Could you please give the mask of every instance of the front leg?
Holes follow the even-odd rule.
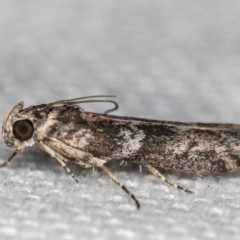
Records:
[[[134,194],[129,191],[104,165],[106,161],[95,157],[91,154],[83,151],[82,150],[71,147],[56,139],[49,138],[45,138],[41,143],[41,148],[47,152],[53,157],[54,157],[59,161],[62,166],[78,184],[78,180],[71,169],[67,167],[67,164],[70,160],[83,167],[91,167],[96,166],[102,169],[109,178],[116,184],[120,187],[132,198],[136,205],[139,210],[140,206],[139,202],[134,195]]]
[[[69,159],[60,153],[48,146],[43,144],[43,147],[45,151],[49,153],[52,157],[56,158],[58,162],[60,162],[61,165],[66,171],[74,180],[77,183],[79,183],[79,181],[72,170],[67,166],[67,164],[69,161]]]

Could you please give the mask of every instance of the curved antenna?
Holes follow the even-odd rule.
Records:
[[[61,100],[47,104],[46,106],[41,109],[41,111],[47,111],[53,106],[66,104],[67,105],[72,105],[84,103],[97,102],[109,102],[114,104],[115,106],[115,107],[104,112],[104,114],[106,114],[113,111],[117,110],[119,106],[118,106],[117,102],[110,100],[101,100],[97,99],[97,100],[90,98],[106,98],[115,97],[115,95],[91,95],[93,96],[88,96],[76,98],[71,99]],[[83,100],[85,99],[90,99],[88,100]]]
[[[84,103],[99,102],[107,102],[112,103],[116,106],[104,112],[104,114],[108,114],[110,112],[117,110],[119,107],[118,103],[114,101],[110,100],[83,100],[85,101],[81,101],[80,103]]]

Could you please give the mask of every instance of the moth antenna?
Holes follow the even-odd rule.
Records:
[[[139,202],[133,194],[133,193],[130,192],[116,177],[110,172],[108,168],[107,168],[103,165],[101,166],[99,166],[109,177],[112,181],[120,187],[132,198],[136,205],[137,209],[140,209],[140,204]]]
[[[119,107],[118,103],[114,101],[110,100],[85,100],[81,101],[73,104],[89,103],[94,102],[92,103],[101,102],[105,102],[112,103],[116,106],[115,107],[108,110],[104,112],[104,114],[108,114],[109,112],[116,111]],[[71,103],[70,105],[72,105]]]
[[[104,114],[106,114],[113,111],[117,110],[119,107],[117,103],[117,102],[110,100],[97,100],[92,98],[106,98],[115,97],[115,95],[92,95],[94,96],[89,96],[76,98],[63,100],[58,101],[47,104],[46,106],[38,110],[43,111],[48,111],[52,106],[59,105],[67,104],[68,105],[72,105],[84,103],[97,102],[109,102],[114,104],[115,106],[115,107],[104,112]],[[90,100],[83,100],[85,99],[92,99]]]
[[[103,113],[106,114],[107,114],[111,112],[116,111],[119,107],[118,103],[114,101],[107,101],[112,103],[116,106],[115,107],[108,110]]]

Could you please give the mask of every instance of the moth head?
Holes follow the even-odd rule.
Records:
[[[3,123],[2,128],[2,136],[6,145],[11,148],[19,149],[19,150],[24,148],[24,147],[33,145],[33,141],[32,138],[34,131],[34,126],[32,121],[20,112],[23,110],[23,106],[24,106],[23,102],[20,102],[12,108],[6,116]]]

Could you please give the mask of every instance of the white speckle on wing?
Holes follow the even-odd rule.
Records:
[[[214,142],[212,139],[206,140],[205,136],[203,136],[199,135],[197,139],[193,134],[189,134],[187,138],[183,138],[183,140],[178,142],[175,142],[166,146],[166,154],[172,153],[176,155],[180,155],[184,153],[188,153],[189,156],[194,156],[197,158],[199,153],[202,152],[215,151],[219,156],[227,153],[227,149],[226,146],[218,142]],[[193,142],[195,142],[195,146],[191,146]]]
[[[78,130],[73,136],[73,139],[72,140],[74,144],[73,145],[80,147],[78,148],[83,148],[89,144],[89,140],[91,139],[92,141],[94,138],[93,133],[92,135],[91,130],[87,129],[82,129]]]
[[[88,145],[89,144],[89,140],[93,140],[94,138],[93,133],[92,135],[91,130],[87,129],[82,129],[78,130],[74,135],[73,133],[73,137],[71,141],[71,145],[76,147],[78,148],[82,148],[82,149]]]
[[[140,149],[143,143],[142,142],[142,141],[145,137],[144,131],[142,130],[140,130],[136,127],[132,127],[131,130],[123,128],[121,130],[119,134],[122,138],[123,139],[120,144],[121,146],[121,154],[124,158],[125,157],[129,156]]]

